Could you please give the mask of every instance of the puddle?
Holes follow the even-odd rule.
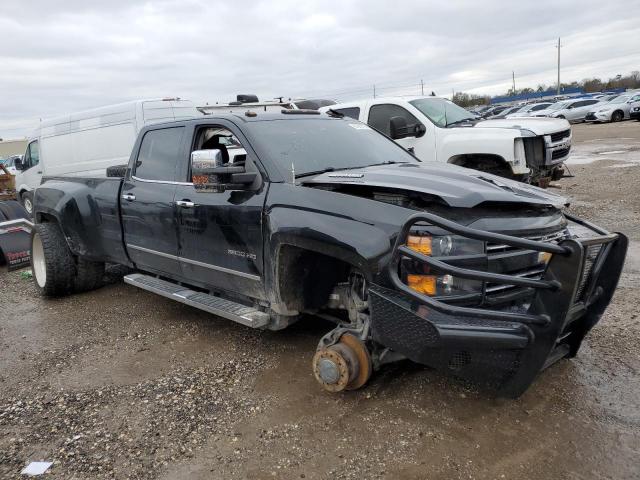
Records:
[[[625,166],[629,166],[640,165],[640,142],[621,139],[616,139],[615,142],[598,139],[598,142],[584,142],[573,145],[571,153],[566,163],[570,165],[590,164],[602,160],[612,160],[624,162]],[[617,165],[621,169],[623,165]]]
[[[623,164],[614,165],[610,168],[623,168],[640,166],[640,164],[634,163],[625,163]]]

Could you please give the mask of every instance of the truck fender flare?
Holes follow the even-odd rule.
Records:
[[[278,305],[283,306],[279,288],[280,282],[278,271],[280,256],[284,246],[294,247],[338,260],[360,271],[369,282],[383,271],[392,249],[394,239],[385,232],[375,226],[354,220],[328,215],[315,216],[299,210],[284,209],[279,213],[271,212],[269,223],[272,230],[266,241],[265,250],[267,258],[271,258],[270,267],[264,270],[270,299],[276,310]],[[295,229],[284,228],[284,225],[296,225]],[[332,223],[332,228],[327,227]]]

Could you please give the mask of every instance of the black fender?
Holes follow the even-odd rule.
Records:
[[[48,178],[35,190],[34,201],[34,218],[37,223],[48,221],[56,221],[62,230],[72,253],[90,260],[111,262],[130,265],[124,246],[122,229],[120,224],[118,199],[121,183],[121,179],[103,178],[58,178]]]
[[[283,206],[271,210],[267,216],[267,227],[268,235],[265,246],[266,258],[271,259],[270,265],[265,270],[265,278],[269,298],[273,309],[285,313],[279,289],[278,268],[281,250],[284,245],[292,246],[334,258],[350,265],[360,271],[370,282],[382,272],[388,260],[393,244],[393,239],[388,232],[375,225],[343,216],[300,208]]]

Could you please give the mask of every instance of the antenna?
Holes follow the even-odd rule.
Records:
[[[293,161],[292,160],[291,166],[292,184],[295,185],[295,169]]]

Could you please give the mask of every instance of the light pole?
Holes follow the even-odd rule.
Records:
[[[557,47],[556,47],[558,52],[557,57],[557,94],[559,97],[561,88],[560,79],[560,55],[561,47],[560,38],[559,36]]]

